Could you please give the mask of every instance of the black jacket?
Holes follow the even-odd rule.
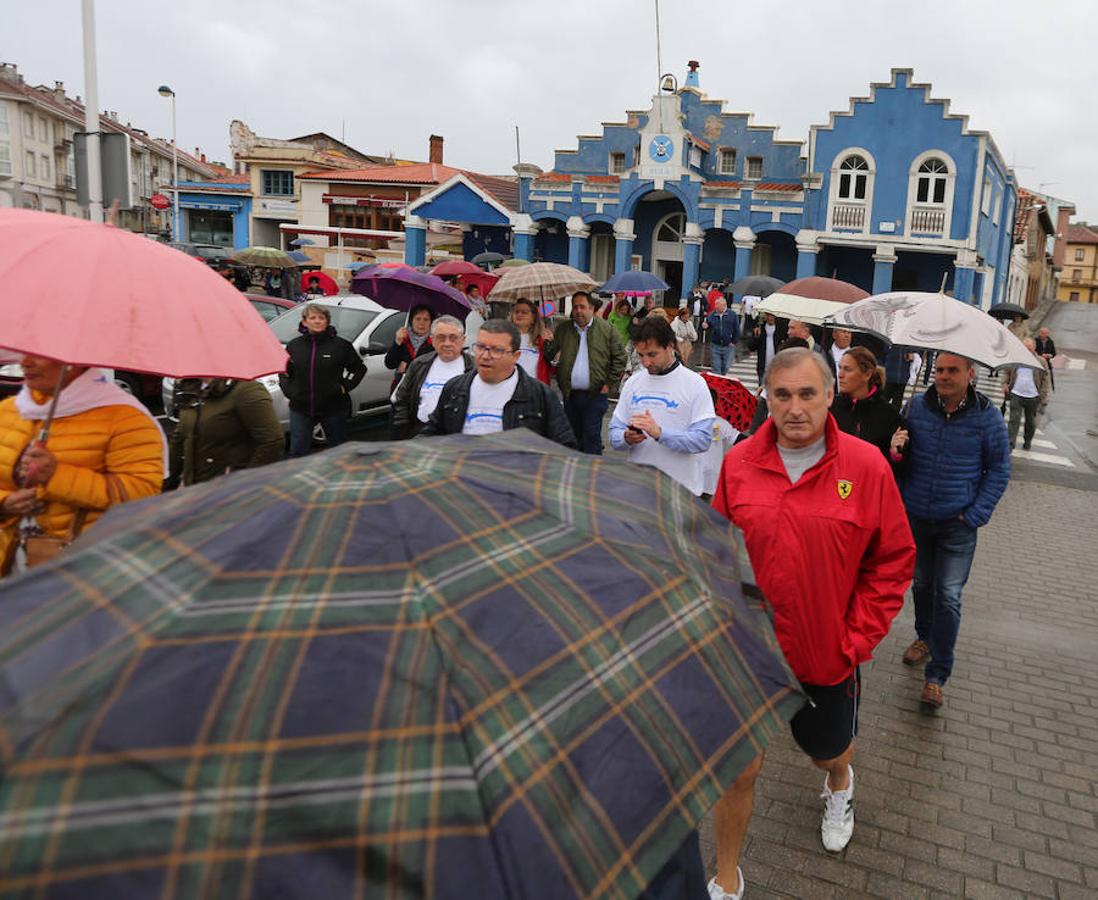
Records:
[[[766,365],[770,361],[765,357],[766,347],[766,336],[764,323],[754,327],[759,328],[760,334],[755,335],[753,329],[749,344],[749,350],[757,352],[756,365],[759,383],[762,383]],[[775,352],[779,346],[787,337],[788,320],[783,319],[776,320],[773,341]]]
[[[403,440],[413,437],[424,427],[417,417],[421,390],[432,364],[437,356],[436,350],[425,353],[420,353],[411,363],[405,372],[393,396],[392,403],[391,440]],[[463,353],[466,374],[474,368],[474,361],[468,353]]]
[[[384,364],[387,368],[395,371],[391,384],[390,392],[394,391],[399,384],[403,374],[414,359],[434,350],[433,345],[429,335],[416,351],[410,339],[406,338],[403,342],[399,343],[394,342],[387,351],[384,358]]]
[[[860,438],[878,447],[887,460],[891,461],[890,446],[892,436],[897,429],[903,425],[903,419],[899,411],[885,399],[883,392],[877,389],[861,400],[855,401],[845,394],[836,393],[831,409],[833,415],[840,430],[846,433]]]
[[[1038,337],[1035,338],[1036,346],[1035,353],[1039,356],[1046,354],[1053,356],[1058,355],[1052,338],[1045,339]]]
[[[515,367],[519,379],[512,397],[503,409],[503,430],[525,427],[566,447],[577,448],[577,443],[560,401],[548,386],[530,376],[520,367]],[[473,370],[460,377],[451,379],[443,389],[438,405],[420,434],[424,436],[462,433],[470,397],[471,384],[477,372]]]
[[[366,373],[366,365],[350,342],[337,336],[334,327],[330,326],[318,336],[307,332],[289,342],[286,347],[289,358],[286,373],[279,376],[280,385],[292,411],[318,418],[350,411],[349,392],[359,384]]]

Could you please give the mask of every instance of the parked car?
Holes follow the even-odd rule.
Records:
[[[147,374],[113,369],[114,382],[124,390],[140,399],[152,412],[156,413],[162,391],[161,377]],[[23,370],[17,362],[0,365],[0,398],[17,394],[22,387],[23,379]],[[108,369],[104,369],[109,375],[113,372]]]
[[[0,366],[0,398],[12,396],[18,393],[22,387],[23,379],[23,371],[21,367],[18,363],[9,363]]]
[[[267,322],[270,322],[288,310],[298,305],[296,301],[260,294],[246,293],[245,297]]]
[[[367,374],[351,394],[353,420],[386,414],[390,407],[390,385],[393,374],[384,364],[384,355],[392,344],[397,330],[406,323],[406,314],[382,307],[371,299],[355,294],[346,294],[314,299],[309,302],[330,308],[332,324],[339,335],[352,343],[367,365]],[[299,335],[298,327],[301,321],[300,307],[288,310],[269,324],[283,346]],[[277,374],[259,379],[271,394],[275,410],[284,431],[289,432],[289,405],[281,390]],[[164,378],[163,399],[165,411],[171,418],[175,417],[172,395],[175,380]],[[318,425],[317,439],[324,439]]]
[[[233,249],[217,245],[174,241],[168,245],[210,265],[227,261],[231,255]]]

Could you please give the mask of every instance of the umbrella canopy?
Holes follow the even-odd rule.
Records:
[[[737,280],[729,287],[729,291],[738,296],[751,296],[766,297],[783,287],[786,283],[769,275],[751,275]]]
[[[554,263],[541,262],[522,267],[510,269],[504,272],[493,290],[492,299],[513,301],[522,297],[541,302],[558,300],[577,291],[594,289],[597,285],[588,275],[570,266]]]
[[[471,261],[476,264],[481,265],[494,265],[503,263],[508,258],[502,254],[496,252],[486,251],[474,256]]]
[[[62,215],[16,209],[0,209],[0,310],[4,314],[0,342],[7,349],[83,366],[98,366],[179,377],[192,376],[250,379],[285,370],[286,352],[241,292],[204,263],[130,231]],[[56,274],[64,272],[64,283],[59,287]]]
[[[362,261],[354,261],[346,264],[345,268],[354,272],[356,272],[362,269],[372,267],[373,264]]]
[[[739,432],[747,432],[755,415],[759,399],[737,379],[710,372],[700,372],[715,397],[714,405],[716,414],[726,420]]]
[[[761,607],[744,602],[728,523],[661,472],[570,452],[521,428],[504,434],[340,447],[310,458],[243,472],[162,497],[117,507],[59,559],[6,583],[0,611],[0,827],[5,848],[0,890],[89,898],[160,898],[166,884],[179,882],[178,896],[459,898],[564,897],[635,897],[801,702]]]
[[[297,263],[287,252],[271,247],[256,246],[234,252],[230,259],[234,262],[249,266],[267,268],[289,269],[297,267]]]
[[[978,308],[942,294],[910,292],[893,292],[876,295],[850,305],[828,317],[824,324],[874,334],[892,344],[960,355],[995,370],[1015,366],[1045,368],[1044,363],[999,321],[985,314]]]
[[[468,273],[458,276],[455,285],[458,289],[463,291],[468,285],[474,284],[480,288],[481,296],[487,299],[494,289],[499,280],[500,276],[490,272],[480,271],[476,273]]]
[[[1017,316],[1025,320],[1030,318],[1030,314],[1025,309],[1019,305],[1010,303],[999,303],[989,308],[988,314],[996,318],[1004,320],[1011,320]]]
[[[471,262],[463,260],[447,260],[431,268],[430,273],[440,277],[449,277],[467,274],[484,274],[484,270],[479,266]]]
[[[500,265],[499,263],[499,268],[506,268],[526,266],[532,263],[528,260],[518,258],[505,259]]]
[[[642,270],[629,270],[615,274],[598,290],[608,293],[626,293],[633,294],[669,290],[669,285],[664,281],[653,274]]]
[[[312,260],[307,254],[299,250],[289,251],[288,256],[296,263],[308,263]]]
[[[758,303],[754,309],[756,314],[770,313],[783,318],[796,319],[815,325],[823,324],[826,318],[842,309],[845,305],[869,297],[868,293],[855,285],[841,280],[816,276],[812,276],[790,282]]]
[[[325,296],[333,296],[339,294],[339,288],[337,283],[328,274],[321,272],[316,271],[303,273],[301,279],[301,292],[306,293],[309,286],[315,279],[319,285]]]
[[[314,240],[307,237],[299,237],[289,242],[291,246],[295,247],[310,246],[317,244]]]
[[[425,305],[437,315],[450,314],[464,320],[472,307],[463,295],[436,276],[419,272],[408,266],[397,268],[380,265],[356,273],[352,279],[351,290],[371,298],[386,308],[408,311],[419,305]]]

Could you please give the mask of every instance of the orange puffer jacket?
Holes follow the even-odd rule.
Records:
[[[159,492],[164,478],[162,441],[156,422],[136,408],[112,404],[54,420],[46,446],[58,460],[57,469],[48,483],[37,489],[46,507],[36,520],[46,534],[63,538],[68,534],[79,508],[87,509],[85,528],[92,523],[109,507],[118,503],[150,496]],[[21,418],[15,406],[13,397],[0,402],[0,502],[18,488],[13,481],[13,469],[19,455],[38,432],[41,423]],[[18,518],[0,519],[0,562],[7,560],[17,538]]]

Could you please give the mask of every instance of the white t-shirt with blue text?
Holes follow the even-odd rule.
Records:
[[[538,375],[537,371],[540,355],[539,349],[536,343],[532,342],[529,333],[522,333],[521,337],[520,356],[518,362],[521,367],[533,378],[537,379]]]
[[[428,422],[430,416],[436,407],[443,388],[448,380],[461,375],[465,372],[465,365],[464,358],[460,355],[454,360],[446,363],[437,357],[433,360],[421,388],[417,413],[417,419],[423,423]]]
[[[497,433],[503,431],[503,410],[514,394],[519,377],[517,368],[511,376],[497,384],[487,384],[479,374],[473,378],[470,389],[470,397],[462,433],[469,435]]]

